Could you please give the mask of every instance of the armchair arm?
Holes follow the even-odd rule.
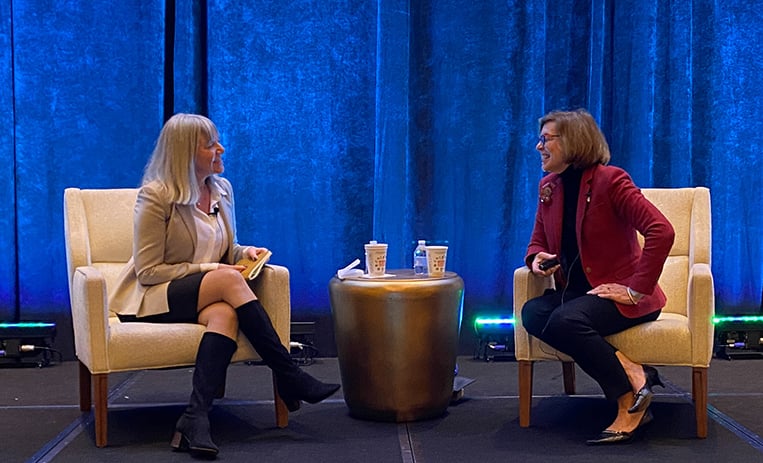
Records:
[[[692,366],[707,367],[711,361],[714,338],[714,328],[713,319],[715,312],[714,282],[709,264],[698,263],[691,266],[688,280],[687,309],[687,315],[692,338]]]
[[[109,371],[107,348],[109,335],[109,316],[107,300],[107,294],[105,278],[97,268],[90,266],[80,266],[75,269],[71,289],[71,308],[76,354],[79,360],[93,373],[105,373]]]
[[[517,359],[525,359],[529,358],[529,346],[530,344],[529,335],[522,325],[521,312],[523,306],[527,300],[542,295],[545,290],[554,287],[554,283],[552,277],[540,277],[536,275],[525,265],[516,269],[514,273],[513,294],[514,324],[515,354]]]
[[[285,347],[289,350],[291,321],[290,316],[291,312],[290,299],[290,277],[288,268],[283,266],[268,264],[263,269],[259,276],[250,284],[255,294],[260,300],[267,312],[276,331]]]

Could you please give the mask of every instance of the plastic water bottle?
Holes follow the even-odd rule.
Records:
[[[418,275],[422,275],[427,273],[426,245],[426,240],[418,240],[418,244],[414,251],[413,258],[413,265],[414,273]]]

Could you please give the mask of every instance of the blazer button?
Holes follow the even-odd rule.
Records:
[[[590,267],[586,267],[585,271],[587,272],[585,273],[591,273],[591,269]]]

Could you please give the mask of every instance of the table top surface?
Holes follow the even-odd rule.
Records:
[[[439,277],[433,277],[426,274],[415,274],[413,269],[388,269],[383,277],[372,277],[365,274],[361,276],[351,276],[344,279],[345,280],[372,282],[386,282],[393,281],[397,282],[402,281],[428,281],[448,279],[459,277],[455,272],[446,271],[444,275]],[[333,277],[338,279],[336,276]]]

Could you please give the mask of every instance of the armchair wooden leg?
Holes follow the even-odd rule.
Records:
[[[108,374],[96,374],[92,376],[94,380],[95,409],[94,413],[96,446],[100,448],[107,446],[107,426],[108,378]]]
[[[520,427],[529,427],[530,423],[530,415],[532,400],[533,366],[533,361],[521,360],[518,363],[519,395],[519,423]]]
[[[563,377],[564,387],[565,394],[569,395],[573,395],[576,393],[575,370],[575,362],[562,362]]]
[[[706,438],[708,433],[708,424],[707,401],[708,392],[707,385],[707,368],[693,367],[692,376],[692,393],[695,404],[697,435],[698,438]]]
[[[285,403],[278,393],[277,382],[276,378],[274,373],[273,378],[273,387],[275,407],[276,420],[276,424],[278,428],[284,428],[288,426],[288,410]]]
[[[91,388],[92,387],[91,380],[91,374],[88,368],[80,361],[79,364],[79,396],[80,410],[84,412],[90,412],[92,403]]]

